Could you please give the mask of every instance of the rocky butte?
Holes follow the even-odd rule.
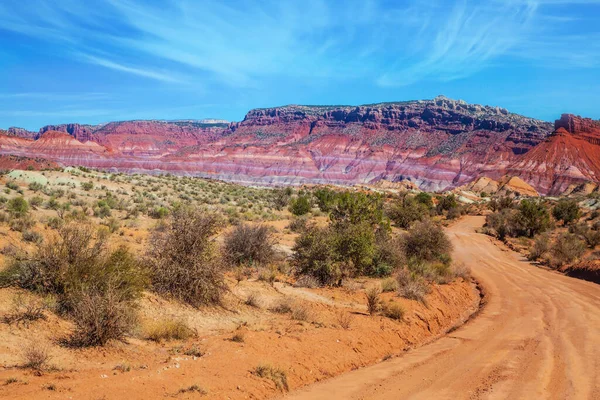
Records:
[[[63,165],[81,165],[119,171],[156,173],[165,172],[201,176],[253,184],[288,184],[321,183],[348,184],[409,180],[423,189],[440,190],[461,186],[484,176],[498,180],[507,175],[519,177],[543,194],[561,192],[571,185],[600,180],[600,122],[565,114],[553,124],[511,113],[504,108],[476,105],[439,96],[434,99],[353,106],[289,106],[250,110],[242,122],[230,123],[221,120],[139,121],[113,122],[95,126],[74,124],[47,126],[34,133],[12,128],[0,135],[0,154],[44,158]]]

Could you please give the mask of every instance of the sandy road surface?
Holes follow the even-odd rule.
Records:
[[[483,217],[468,217],[448,229],[455,247],[454,259],[464,262],[472,268],[473,274],[483,285],[489,297],[487,305],[477,317],[440,340],[410,352],[400,357],[368,368],[360,369],[290,394],[287,399],[542,399],[600,399],[600,285],[564,276],[529,265],[516,253],[504,250],[494,245],[489,237],[475,233],[475,229],[483,224]]]

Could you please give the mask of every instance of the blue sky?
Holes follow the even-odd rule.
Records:
[[[240,121],[250,108],[291,104],[360,104],[387,101],[432,98],[439,94],[476,103],[502,106],[512,111],[550,121],[565,111],[600,119],[600,0],[373,1],[337,0],[232,0],[212,1],[190,0],[1,0],[0,5],[0,127],[19,126],[37,131],[42,125],[68,122],[97,123],[114,120],[141,119],[221,118]]]

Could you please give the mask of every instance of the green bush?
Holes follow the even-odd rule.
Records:
[[[553,215],[556,220],[561,221],[566,225],[576,221],[580,218],[581,212],[579,207],[576,201],[571,199],[561,199],[554,207],[552,210]]]
[[[441,227],[430,220],[426,220],[414,224],[403,237],[404,248],[407,258],[413,258],[417,260],[430,262],[437,261],[449,262],[452,245],[449,239]]]
[[[26,199],[22,197],[16,197],[8,201],[7,209],[13,216],[18,217],[23,217],[28,214],[29,210],[29,205]]]
[[[316,199],[317,204],[321,211],[326,212],[330,212],[334,205],[337,197],[337,195],[335,191],[325,188],[321,188],[314,191],[314,195]]]
[[[413,222],[422,220],[424,218],[429,216],[429,210],[427,206],[421,202],[417,201],[415,197],[407,195],[401,197],[399,201],[395,202],[388,208],[387,213],[390,219],[399,227],[407,230]]]
[[[304,215],[308,213],[311,209],[311,205],[309,197],[306,195],[299,195],[299,196],[290,200],[289,210],[293,215],[298,216]]]
[[[549,229],[550,225],[550,215],[546,206],[540,201],[524,199],[521,202],[518,208],[518,214],[516,214],[516,220],[514,221],[517,228],[517,234],[532,237],[539,233],[542,233]]]
[[[38,182],[31,182],[28,186],[29,190],[32,190],[33,192],[37,192],[43,189],[44,189],[44,185]]]
[[[315,277],[322,284],[328,285],[335,284],[339,284],[342,276],[342,272],[336,247],[336,239],[331,229],[327,228],[314,227],[310,227],[297,238],[293,250],[292,262],[297,271],[298,275],[309,275]]]

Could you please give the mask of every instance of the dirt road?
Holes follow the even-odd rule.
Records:
[[[483,285],[489,297],[487,304],[479,315],[462,327],[439,340],[394,359],[374,366],[354,371],[291,394],[286,399],[395,399],[600,399],[600,285],[567,277],[529,265],[519,254],[496,247],[489,237],[475,233],[475,228],[483,225],[483,217],[468,217],[447,230],[455,246],[454,258],[471,267],[473,274]]]

